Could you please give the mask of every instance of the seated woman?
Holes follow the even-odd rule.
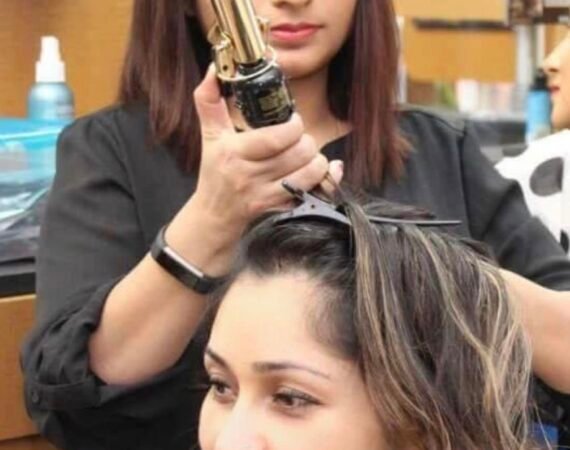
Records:
[[[531,368],[530,346],[496,265],[474,245],[431,228],[422,228],[405,221],[395,225],[377,216],[373,224],[356,203],[344,203],[343,213],[316,205],[304,205],[304,211],[269,216],[250,231],[229,280],[216,297],[205,352],[205,366],[211,385],[201,411],[199,437],[202,450],[322,449],[381,450],[387,449],[440,450],[519,450],[532,448],[527,427],[528,391]],[[367,206],[366,214],[411,218],[408,212],[383,203]]]
[[[570,51],[570,32],[565,37],[548,56],[543,63],[543,70],[548,75],[552,101],[551,122],[555,130],[561,131],[545,138],[533,141],[525,151],[514,157],[504,158],[496,167],[504,177],[517,180],[521,186],[525,199],[531,213],[543,222],[568,255],[570,255],[570,216],[567,212],[570,204],[570,130]]]

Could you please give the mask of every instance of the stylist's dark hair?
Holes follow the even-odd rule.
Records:
[[[410,225],[394,226],[374,226],[366,219],[364,209],[350,201],[346,206],[353,225],[351,232],[347,226],[325,221],[300,220],[274,224],[271,215],[255,226],[243,240],[240,255],[228,282],[216,297],[211,317],[233,283],[243,274],[263,278],[289,273],[305,274],[316,283],[320,294],[307,312],[308,324],[316,339],[341,357],[355,362],[358,366],[384,431],[387,448],[425,450],[527,450],[534,447],[528,440],[527,416],[531,363],[530,348],[513,302],[509,297],[498,269],[479,246],[435,230],[420,229]],[[369,214],[405,218],[414,216],[409,211],[386,203],[376,203],[365,208]]]
[[[354,24],[347,41],[331,63],[328,88],[329,105],[336,117],[351,122],[353,129],[346,150],[347,173],[344,177],[355,185],[362,186],[379,183],[386,171],[396,176],[402,172],[407,146],[398,131],[396,84],[398,61],[397,27],[392,0],[358,0],[356,10]],[[119,99],[122,104],[145,103],[149,107],[152,133],[155,140],[169,144],[179,152],[179,159],[186,170],[193,171],[199,167],[201,140],[197,114],[192,94],[206,72],[210,57],[210,47],[201,30],[197,19],[186,14],[188,0],[135,0],[130,38],[121,80]]]

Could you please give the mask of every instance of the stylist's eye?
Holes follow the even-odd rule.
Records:
[[[301,412],[310,407],[322,404],[317,399],[303,392],[292,389],[283,389],[274,395],[274,401],[279,407],[291,412]]]
[[[210,392],[214,398],[221,403],[228,403],[234,400],[235,396],[230,387],[227,383],[220,379],[215,377],[209,377]]]

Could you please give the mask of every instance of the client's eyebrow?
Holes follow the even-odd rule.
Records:
[[[288,370],[301,371],[307,372],[313,375],[330,380],[331,378],[330,376],[324,373],[310,367],[300,364],[287,361],[280,361],[278,362],[257,362],[253,364],[255,370],[260,373],[264,373],[276,371],[284,371]]]
[[[306,372],[319,377],[329,380],[332,378],[329,375],[312,368],[308,366],[288,361],[277,361],[275,362],[257,362],[253,363],[254,370],[259,373],[264,373],[282,371],[289,371],[289,370]],[[205,351],[206,355],[208,356],[218,364],[224,368],[230,370],[229,364],[218,354],[209,347]]]

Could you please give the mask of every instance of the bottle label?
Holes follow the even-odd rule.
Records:
[[[75,111],[74,110],[74,106],[67,103],[58,103],[56,106],[56,113],[57,119],[65,120],[69,119],[69,120],[73,119]]]

